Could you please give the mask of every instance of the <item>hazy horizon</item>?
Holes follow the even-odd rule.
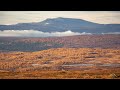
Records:
[[[8,25],[20,23],[38,22],[40,22],[48,18],[57,18],[57,17],[72,18],[83,19],[89,21],[101,24],[120,24],[120,11],[0,11],[0,25]]]

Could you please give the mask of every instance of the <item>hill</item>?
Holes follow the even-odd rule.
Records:
[[[83,33],[83,32],[95,34],[109,33],[113,33],[120,32],[120,24],[101,24],[95,23],[88,21],[80,19],[69,18],[65,18],[60,17],[56,18],[49,18],[45,20],[40,22],[26,23],[20,23],[13,25],[0,25],[0,29],[1,31],[8,30],[36,30],[44,32],[64,32],[69,30],[73,32],[76,32]]]
[[[112,69],[119,68],[120,66],[120,50],[111,49],[107,49],[91,48],[76,48],[78,49],[72,48],[58,48],[56,49],[51,49],[34,52],[8,52],[0,53],[0,70],[11,71],[16,71],[20,72],[31,71],[50,70],[86,70],[97,70]]]
[[[120,49],[120,35],[114,35],[110,34],[108,35],[80,35],[74,36],[58,37],[41,38],[24,38],[20,37],[22,38],[12,37],[0,37],[0,50],[3,51],[32,51],[46,50],[52,48],[107,48]]]
[[[41,51],[33,52],[5,52],[0,53],[0,79],[94,79],[98,78],[105,79],[115,79],[120,78],[120,49],[118,50],[114,49],[110,49],[90,48],[76,48],[78,49],[72,48],[59,48],[55,49],[50,49]]]

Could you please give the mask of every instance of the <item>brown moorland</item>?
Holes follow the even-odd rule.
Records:
[[[51,49],[34,52],[1,52],[0,55],[0,78],[3,79],[18,79],[16,78],[23,79],[21,78],[26,79],[77,79],[82,78],[86,79],[91,78],[89,79],[97,78],[106,79],[113,78],[117,79],[120,78],[120,50],[118,49],[111,49],[91,48],[51,48]]]

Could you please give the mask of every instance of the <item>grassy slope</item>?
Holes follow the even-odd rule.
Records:
[[[95,71],[97,70],[91,71],[40,71],[24,72],[0,72],[0,79],[120,79],[120,69],[112,69],[110,70],[99,70]]]
[[[84,71],[80,70],[76,70],[73,68],[70,70],[66,71],[62,71],[62,69],[60,68],[62,65],[80,63],[97,64],[101,64],[110,63],[108,64],[116,63],[120,63],[120,50],[113,49],[109,49],[91,48],[77,48],[79,49],[73,48],[58,48],[56,49],[51,49],[35,52],[16,52],[0,53],[0,70],[1,68],[0,74],[0,78],[19,78],[30,79],[41,78],[39,79],[56,78],[78,78],[119,78],[120,74],[120,69],[119,67],[115,68],[116,67],[108,68],[106,67],[102,68],[96,67],[89,67],[87,68],[91,70]],[[39,66],[32,66],[32,64],[39,64]]]

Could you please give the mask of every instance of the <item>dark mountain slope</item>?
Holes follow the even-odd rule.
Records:
[[[120,32],[120,24],[99,24],[95,23],[80,19],[67,18],[57,17],[59,18],[47,19],[41,22],[33,23],[19,23],[15,25],[0,25],[0,30],[37,30],[45,32],[57,32],[55,31],[61,32],[65,31],[70,30],[74,32],[78,32],[83,33],[81,32],[91,33],[98,34],[112,32]]]

